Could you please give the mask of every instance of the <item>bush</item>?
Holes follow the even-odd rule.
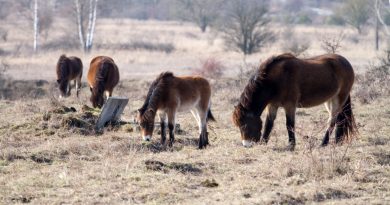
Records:
[[[337,25],[341,26],[345,25],[346,22],[345,22],[344,18],[339,15],[335,14],[327,18],[326,23],[330,25]]]
[[[283,44],[282,46],[283,52],[289,52],[295,55],[295,56],[299,56],[303,54],[310,47],[310,43],[309,40],[305,39],[305,38],[298,40],[296,36],[295,32],[293,28],[287,26],[282,33],[281,36],[283,40]]]
[[[77,40],[78,39],[62,36],[64,37],[59,38],[44,44],[41,47],[42,50],[68,50],[77,49],[81,46],[80,45]]]
[[[312,19],[307,15],[306,14],[302,14],[298,16],[297,20],[297,24],[304,24],[308,25],[312,23]]]
[[[142,41],[132,41],[134,42],[123,44],[96,44],[96,48],[101,49],[109,49],[128,50],[140,50],[153,51],[169,53],[173,52],[175,49],[174,45],[171,43],[158,43]]]
[[[369,70],[363,74],[357,74],[356,77],[355,95],[358,100],[362,103],[368,103],[380,97],[386,97],[390,96],[390,50],[386,51],[386,57],[380,58],[380,65],[371,65]]]
[[[204,77],[215,78],[221,77],[223,74],[224,66],[221,62],[216,59],[212,57],[201,61],[201,67],[194,70],[194,74],[204,76]]]

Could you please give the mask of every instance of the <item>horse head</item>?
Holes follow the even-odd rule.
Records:
[[[91,102],[94,108],[99,107],[97,108],[101,108],[103,106],[104,102],[103,92],[99,92],[98,90],[90,88],[91,94],[92,92],[90,99]]]
[[[241,137],[242,142],[244,147],[250,147],[253,143],[254,142],[258,142],[260,139],[262,126],[262,122],[260,116],[257,115],[252,111],[246,109],[240,104],[236,106],[235,107],[233,114],[233,121],[236,126],[240,129]]]
[[[147,110],[140,108],[142,109],[138,109],[137,121],[138,121],[140,128],[141,134],[143,138],[143,140],[148,141],[150,141],[152,137],[154,128],[155,111],[152,109],[145,109]]]

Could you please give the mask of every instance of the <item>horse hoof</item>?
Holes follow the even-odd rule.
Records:
[[[295,145],[288,145],[287,148],[288,151],[294,151],[295,149]]]

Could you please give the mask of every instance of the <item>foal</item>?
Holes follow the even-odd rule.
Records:
[[[350,92],[354,81],[354,72],[352,66],[344,57],[334,54],[328,54],[307,59],[299,59],[290,54],[285,54],[273,57],[262,63],[257,71],[250,79],[242,94],[239,102],[234,111],[233,116],[234,124],[240,128],[241,136],[243,145],[247,147],[260,140],[262,124],[260,116],[266,107],[267,113],[264,132],[261,140],[267,143],[271,132],[278,108],[283,107],[286,114],[286,123],[289,139],[289,149],[293,150],[295,146],[295,132],[294,134],[296,108],[303,108],[315,106],[324,103],[329,113],[329,126],[323,139],[322,146],[326,146],[329,141],[329,137],[336,126],[336,143],[340,143],[352,139],[357,129],[355,124],[351,106]]]
[[[209,83],[206,79],[197,76],[177,77],[170,72],[165,72],[160,74],[150,87],[145,101],[142,107],[138,111],[138,120],[140,124],[142,137],[147,141],[151,140],[154,127],[155,116],[158,113],[160,119],[161,131],[161,143],[165,145],[166,137],[166,118],[168,118],[169,138],[169,146],[172,146],[174,141],[175,116],[178,111],[185,111],[190,110],[197,121],[199,128],[199,149],[206,147],[209,143],[207,129],[207,121],[211,120],[215,121],[210,109],[210,103],[211,89]]]
[[[107,98],[112,96],[113,88],[118,84],[119,80],[119,73],[118,68],[113,59],[109,57],[105,56],[98,56],[91,61],[90,66],[87,77],[91,92],[90,100],[94,108],[98,107],[98,109],[102,107],[104,103],[104,99],[103,94],[105,92]]]
[[[82,62],[80,58],[72,56],[73,57],[66,57],[65,54],[64,54],[59,57],[56,67],[57,81],[59,85],[60,94],[59,98],[70,96],[71,92],[71,86],[69,81],[74,80],[76,92],[76,96],[78,97],[81,86],[81,80],[83,71],[83,67]]]

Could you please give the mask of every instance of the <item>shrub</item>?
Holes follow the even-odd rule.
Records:
[[[329,16],[326,21],[328,23],[326,24],[332,25],[336,25],[341,26],[345,25],[346,22],[345,22],[344,18],[339,15],[335,14],[330,16]]]
[[[201,67],[194,70],[194,74],[200,75],[205,77],[216,78],[220,77],[223,75],[224,65],[218,60],[212,57],[206,59],[201,61]]]
[[[173,52],[175,50],[175,46],[171,43],[160,43],[141,41],[134,41],[132,42],[123,44],[96,44],[96,48],[101,49],[110,49],[129,50],[140,50],[153,51],[169,53]]]
[[[381,58],[379,65],[371,65],[369,70],[363,74],[357,74],[356,76],[355,97],[362,103],[368,103],[380,97],[386,97],[390,96],[390,50],[386,51],[386,56]]]

